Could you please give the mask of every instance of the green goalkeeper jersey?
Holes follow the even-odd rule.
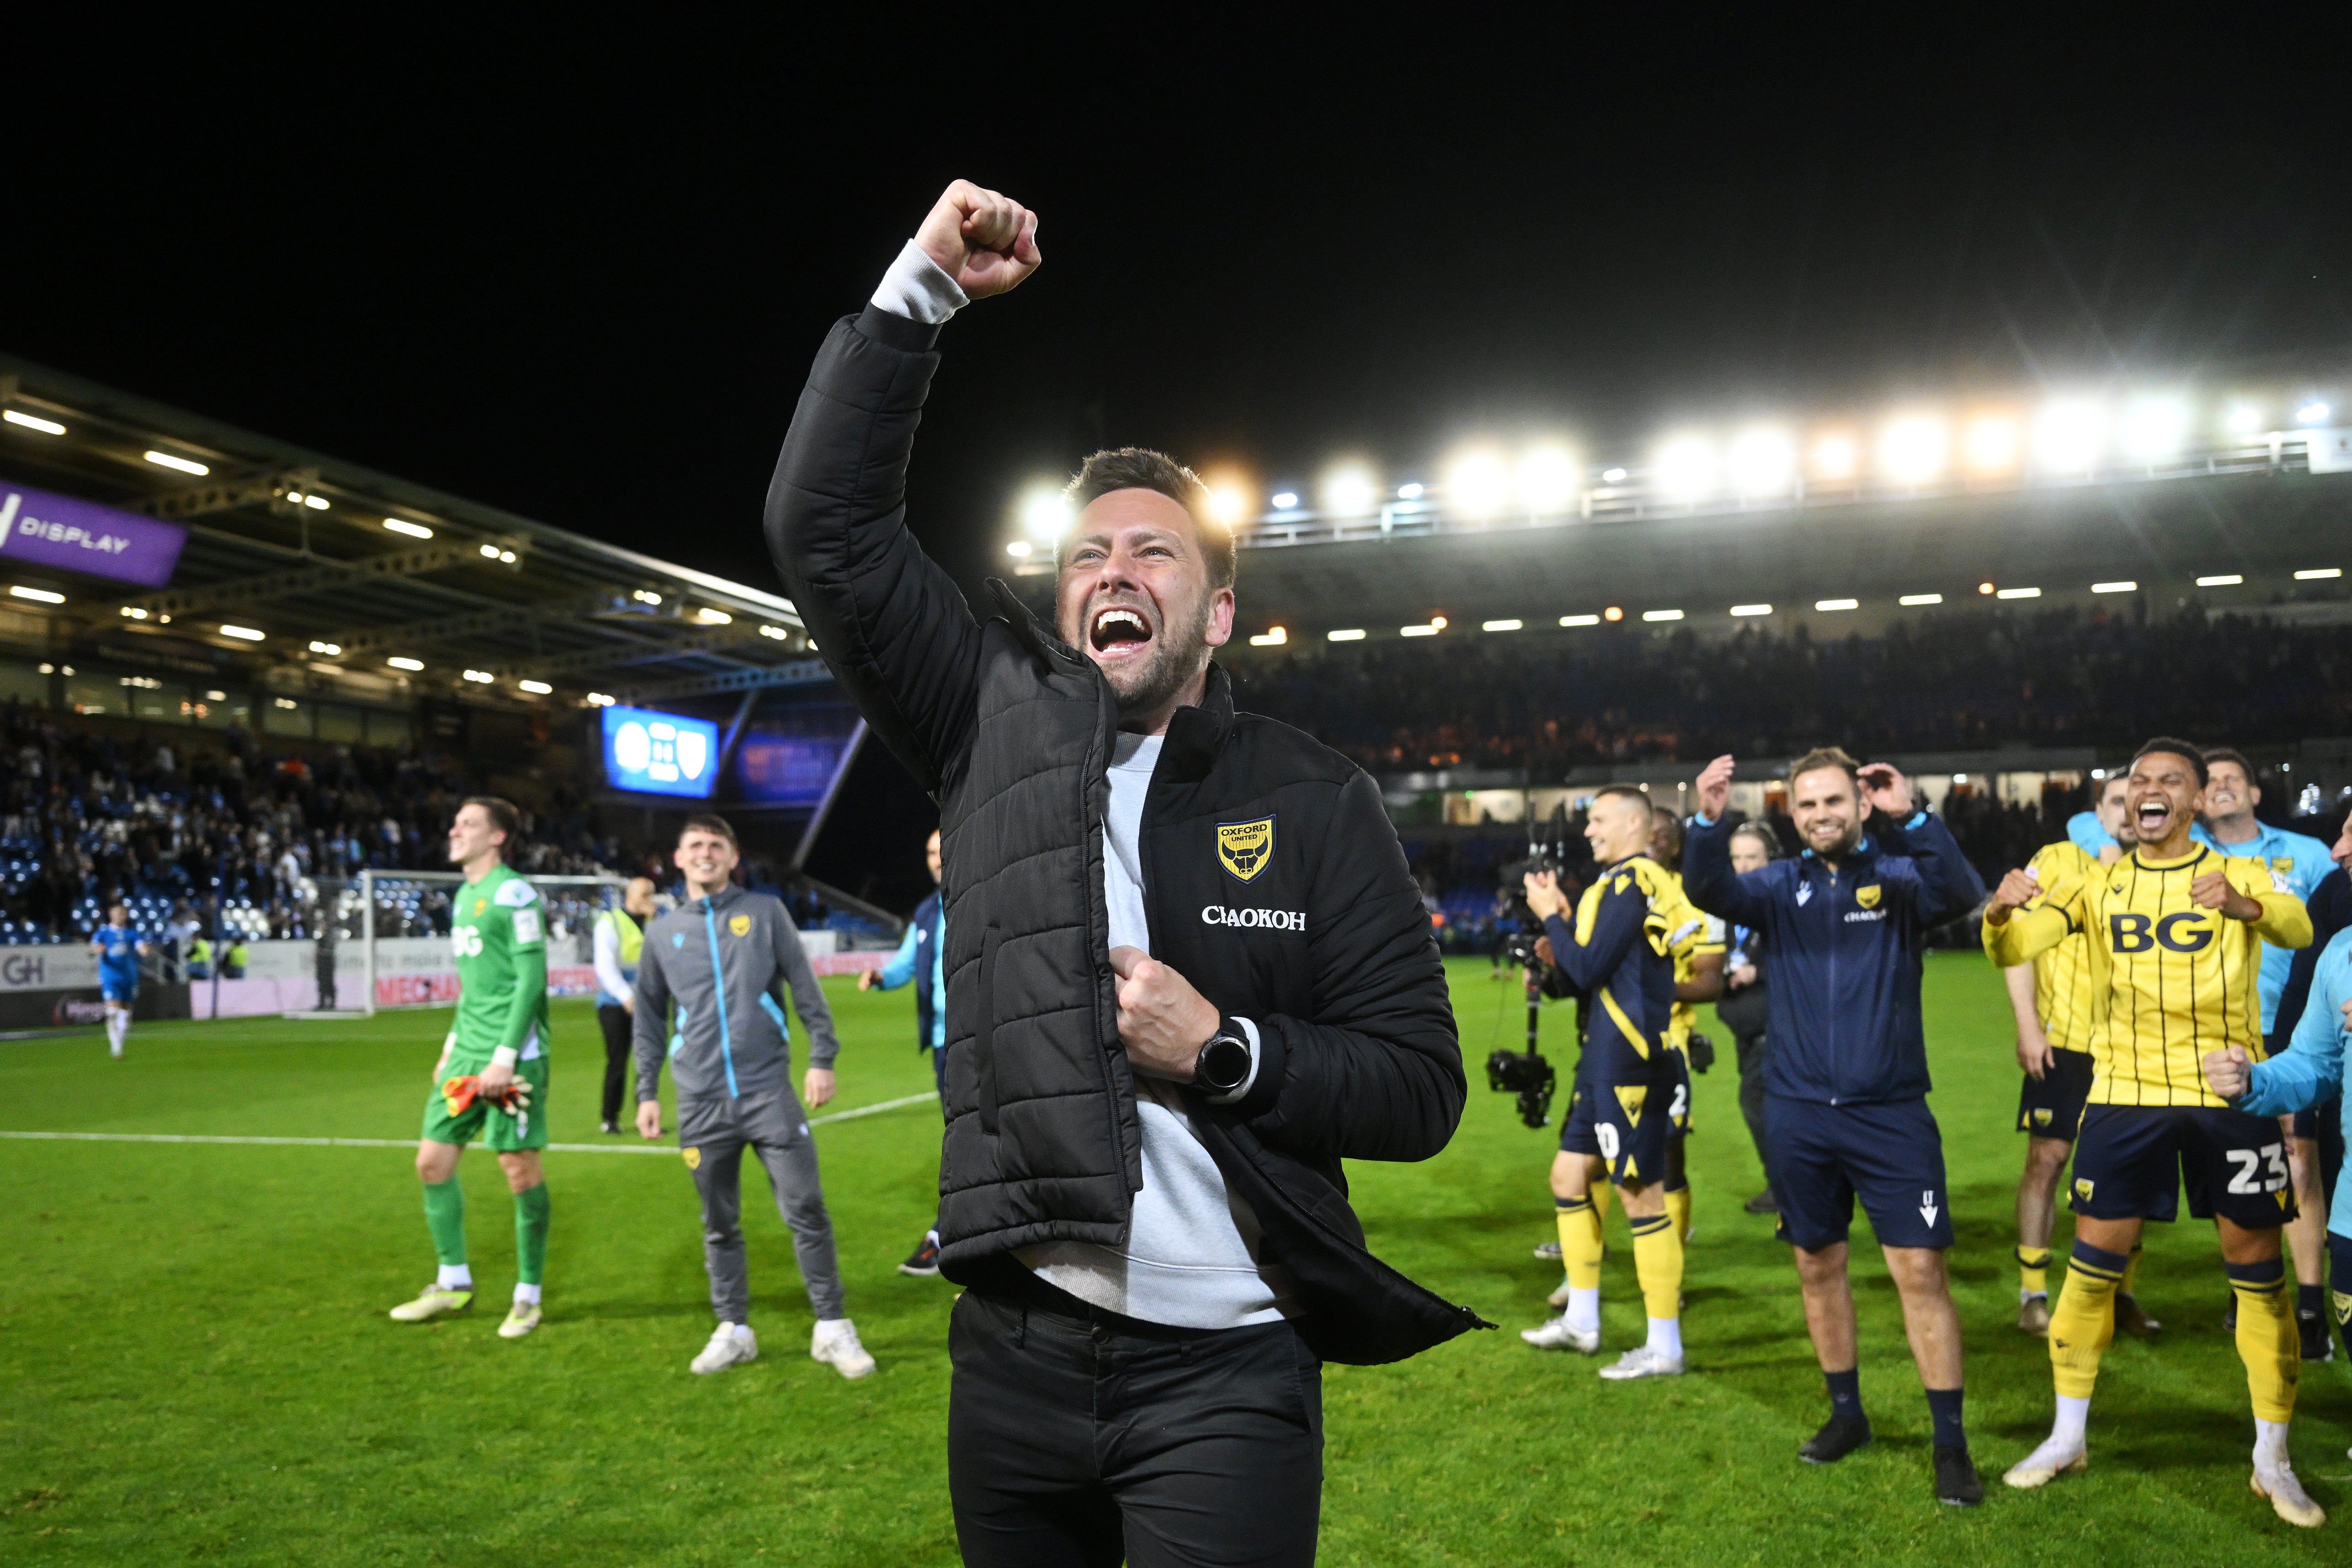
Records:
[[[486,1062],[499,1051],[511,1050],[515,1060],[534,1060],[545,1054],[549,1039],[545,911],[538,894],[528,881],[501,863],[478,880],[464,883],[453,897],[451,939],[461,988],[453,1033],[454,1053],[472,1062]]]

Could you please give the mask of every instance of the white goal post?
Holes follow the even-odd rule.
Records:
[[[457,998],[457,978],[449,934],[449,897],[465,879],[457,871],[398,871],[362,869],[353,888],[359,901],[358,940],[363,946],[363,1011],[371,1016],[382,1009],[449,1005]],[[546,904],[550,994],[584,994],[594,991],[591,927],[597,911],[619,907],[627,879],[616,874],[525,876]]]

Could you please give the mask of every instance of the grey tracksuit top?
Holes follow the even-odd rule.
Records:
[[[655,920],[646,931],[636,980],[633,1038],[639,1101],[656,1099],[663,1058],[668,1054],[680,1100],[739,1097],[773,1090],[788,1083],[791,1043],[782,1008],[786,992],[810,1038],[809,1065],[830,1068],[840,1049],[828,1006],[789,915],[778,899],[730,887],[707,899],[696,899]],[[675,1002],[674,1026],[666,1017]]]

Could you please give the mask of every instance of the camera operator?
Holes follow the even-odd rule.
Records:
[[[1769,998],[1764,932],[1758,927],[1736,924],[1729,928],[1723,994],[1716,1003],[1717,1016],[1732,1036],[1739,1080],[1738,1102],[1759,1162],[1767,1173],[1767,1187],[1746,1202],[1746,1213],[1777,1215],[1780,1204],[1770,1189],[1765,1132],[1765,1072]],[[1733,830],[1728,843],[1732,870],[1740,876],[1761,869],[1780,855],[1778,838],[1764,824],[1750,822]]]
[[[1684,1245],[1664,1198],[1677,1076],[1669,1039],[1675,985],[1671,935],[1696,916],[1663,868],[1648,858],[1652,826],[1648,796],[1631,785],[1609,785],[1596,794],[1584,829],[1600,869],[1576,906],[1573,928],[1555,872],[1530,872],[1526,880],[1526,901],[1543,921],[1553,960],[1570,983],[1592,999],[1572,1097],[1551,1174],[1570,1300],[1561,1316],[1521,1334],[1533,1346],[1593,1354],[1600,1349],[1599,1284],[1601,1231],[1591,1188],[1602,1169],[1617,1189],[1634,1237],[1635,1261],[1648,1318],[1648,1340],[1601,1372],[1610,1380],[1678,1375],[1685,1369],[1678,1321]]]

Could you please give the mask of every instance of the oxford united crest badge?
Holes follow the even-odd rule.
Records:
[[[1244,823],[1219,824],[1215,829],[1218,858],[1225,869],[1237,879],[1246,884],[1262,872],[1270,860],[1275,840],[1275,817],[1270,816]]]
[[[1861,909],[1867,910],[1876,909],[1880,901],[1882,889],[1878,884],[1858,887],[1855,890],[1856,902]]]
[[[730,931],[739,937],[746,935],[750,932],[751,925],[751,916],[744,914],[739,914],[730,918],[729,924]]]

